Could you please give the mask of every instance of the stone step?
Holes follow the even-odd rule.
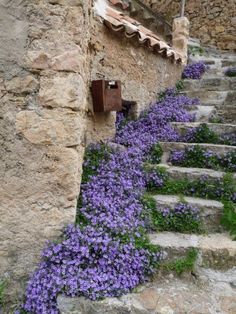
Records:
[[[226,123],[235,123],[236,119],[236,101],[234,105],[228,105],[224,107],[218,108],[217,113],[218,116],[221,117],[223,122]]]
[[[184,178],[190,180],[198,180],[202,178],[203,176],[207,176],[210,179],[220,179],[224,177],[226,173],[222,171],[218,171],[210,169],[202,168],[190,168],[186,167],[174,166],[168,164],[162,164],[164,163],[158,164],[158,167],[165,168],[165,169],[171,179],[182,179]],[[233,176],[236,180],[236,173],[234,173]],[[155,164],[154,167],[156,166]]]
[[[201,55],[197,54],[199,55],[192,56],[190,57],[189,62],[189,63],[202,62],[210,66],[214,66],[219,68],[222,67],[231,67],[236,66],[236,55],[234,54],[226,54],[222,55],[222,54],[211,56],[213,55],[209,55],[207,56],[203,54]]]
[[[186,106],[185,109],[195,114],[195,121],[198,122],[207,122],[211,119],[217,116],[217,111],[214,105],[207,106],[203,105],[193,105],[191,106]]]
[[[205,77],[207,78],[203,78],[200,80],[185,80],[183,81],[184,87],[183,85],[183,90],[187,92],[196,91],[201,91],[202,94],[202,90],[211,91],[226,91],[236,89],[236,76],[235,78],[223,77]]]
[[[202,78],[210,78],[214,77],[219,78],[217,77],[221,78],[225,78],[226,77],[224,73],[224,70],[225,72],[226,68],[217,67],[213,66],[208,66],[208,68],[204,74],[203,74]]]
[[[227,99],[229,94],[233,95],[230,97],[234,96],[234,92],[226,91],[209,91],[205,90],[201,89],[203,90],[196,90],[184,91],[180,93],[183,94],[189,97],[194,98],[198,98],[201,102],[202,105],[223,105]]]
[[[187,314],[231,314],[235,313],[235,307],[236,291],[235,287],[236,277],[236,269],[231,269],[227,271],[222,271],[202,268],[194,269],[194,276],[190,274],[184,274],[180,276],[176,276],[173,274],[163,274],[159,271],[152,281],[141,285],[133,292],[118,298],[107,298],[96,301],[92,301],[83,297],[75,297],[73,298],[60,294],[57,299],[58,306],[61,314],[141,314]]]
[[[169,232],[162,232],[158,233],[149,234],[149,238],[152,244],[160,247],[162,250],[167,261],[172,261],[183,257],[189,249],[194,248],[198,250],[198,256],[197,265],[203,267],[208,268],[225,270],[230,269],[236,266],[236,241],[233,241],[229,235],[224,233],[217,233],[206,235],[199,235],[185,234]]]
[[[211,200],[207,200],[199,198],[189,197],[184,197],[184,201],[188,204],[200,210],[200,216],[204,232],[212,233],[213,232],[222,232],[223,229],[220,223],[223,211],[223,204],[220,202]],[[153,199],[155,199],[157,209],[173,208],[179,203],[184,202],[179,196],[173,195],[152,195]]]
[[[213,144],[192,143],[174,142],[159,142],[164,152],[162,158],[161,163],[168,163],[168,160],[170,156],[171,151],[178,150],[184,150],[184,149],[193,147],[198,146],[204,149],[209,150],[215,153],[222,155],[228,152],[236,152],[236,147],[234,146],[225,145]]]
[[[210,130],[214,131],[215,133],[219,135],[228,134],[232,134],[232,133],[236,134],[236,124],[211,123],[207,122],[206,124]],[[185,123],[181,122],[174,122],[173,121],[172,126],[183,134],[188,130],[191,129],[199,127],[203,124],[200,122]]]

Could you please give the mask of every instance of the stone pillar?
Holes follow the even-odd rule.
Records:
[[[25,282],[39,260],[41,251],[46,241],[55,239],[66,224],[75,222],[76,203],[79,190],[84,149],[88,104],[87,105],[89,69],[90,63],[88,52],[91,1],[69,0],[6,1],[2,0],[0,4],[0,41],[3,43],[0,48],[0,196],[0,280],[7,278],[10,285],[7,291],[11,300],[24,292]],[[11,313],[10,309],[5,312]]]
[[[173,48],[174,48],[182,55],[183,63],[185,64],[187,63],[188,51],[189,30],[189,24],[190,26],[189,20],[185,17],[177,17],[179,18],[175,18],[173,24]]]

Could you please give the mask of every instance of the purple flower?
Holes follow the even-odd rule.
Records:
[[[207,69],[207,67],[204,62],[197,62],[199,63],[195,63],[187,65],[184,70],[182,76],[183,79],[194,79],[199,80],[205,72]]]
[[[135,247],[134,235],[139,234],[140,227],[144,227],[144,209],[140,200],[148,185],[159,187],[163,185],[164,177],[153,171],[146,173],[143,168],[143,163],[146,159],[146,155],[152,146],[160,141],[179,141],[179,134],[171,125],[171,121],[182,122],[190,122],[194,120],[194,116],[187,111],[187,106],[198,104],[198,100],[181,95],[177,95],[169,90],[165,99],[152,105],[148,111],[143,113],[138,120],[124,123],[124,117],[118,114],[116,142],[127,147],[125,151],[111,152],[106,160],[99,165],[94,174],[88,176],[81,188],[81,205],[79,209],[79,226],[71,225],[67,227],[60,243],[48,243],[42,254],[42,259],[37,269],[33,274],[28,284],[26,292],[26,299],[22,309],[31,313],[40,314],[59,314],[56,299],[59,292],[69,296],[84,296],[93,300],[103,297],[110,297],[121,296],[146,280],[148,274],[153,273],[155,263],[161,255],[145,249]],[[119,235],[129,236],[126,244],[119,240]],[[90,165],[90,161],[86,160],[86,166]],[[82,218],[87,222],[82,224]],[[96,145],[89,149],[96,149]]]

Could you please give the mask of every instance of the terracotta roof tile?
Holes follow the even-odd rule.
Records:
[[[139,43],[148,47],[154,52],[160,54],[164,57],[169,58],[176,62],[182,62],[182,58],[180,54],[171,47],[154,33],[150,30],[146,28],[140,23],[134,19],[130,17],[125,15],[114,7],[107,6],[105,15],[104,20],[105,25],[114,31],[119,32],[123,31],[126,37],[130,38],[136,36],[139,41]],[[114,5],[119,5],[117,4],[123,1],[114,0],[108,1]]]

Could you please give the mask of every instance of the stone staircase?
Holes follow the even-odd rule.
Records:
[[[194,271],[177,277],[172,273],[163,275],[161,271],[154,277],[152,282],[137,288],[136,293],[131,293],[120,298],[112,298],[94,302],[81,298],[70,299],[59,295],[58,304],[62,314],[76,313],[85,314],[172,314],[196,313],[201,314],[231,314],[236,313],[236,241],[232,240],[228,233],[224,231],[220,223],[224,205],[220,202],[196,197],[184,197],[185,202],[199,208],[201,220],[205,230],[205,234],[185,234],[173,232],[154,232],[149,235],[151,243],[160,247],[165,257],[165,261],[174,261],[186,255],[189,250],[195,248],[198,253]],[[174,127],[182,131],[194,127],[199,126],[201,122],[206,122],[210,129],[219,134],[236,132],[236,82],[235,78],[226,78],[223,72],[228,65],[236,65],[236,57],[210,50],[204,55],[191,57],[195,61],[204,60],[209,66],[208,71],[200,81],[184,80],[184,94],[200,98],[201,104],[188,109],[196,113],[196,123],[173,123]],[[160,166],[165,168],[169,176],[174,179],[185,178],[189,180],[199,180],[204,174],[213,179],[223,178],[225,172],[208,169],[176,167],[167,162],[171,150],[199,145],[221,154],[231,151],[236,151],[236,147],[227,145],[162,142],[161,145],[164,152]],[[152,194],[158,208],[174,207],[180,200],[179,195],[168,195]],[[222,123],[211,123],[212,118],[221,117]]]
[[[235,123],[236,119],[236,78],[224,76],[224,73],[228,67],[236,67],[236,54],[222,53],[214,49],[206,48],[204,54],[191,56],[190,57],[191,62],[196,62],[203,61],[208,65],[208,69],[201,80],[184,80],[184,91],[183,93],[191,97],[198,97],[201,102],[201,106],[205,106],[205,111],[209,111],[210,117],[213,117],[217,109],[217,116],[220,117],[223,122]],[[199,110],[203,110],[204,108],[199,108]]]
[[[200,104],[189,110],[197,113],[195,123],[173,123],[174,127],[181,131],[198,126],[203,122],[206,122],[208,127],[219,135],[226,133],[236,133],[236,78],[229,78],[224,75],[225,69],[229,66],[236,66],[236,55],[225,54],[210,50],[207,54],[190,57],[192,62],[204,61],[209,67],[201,80],[184,80],[184,89],[183,93],[191,97],[198,97],[200,100]],[[151,243],[158,245],[172,257],[172,248],[175,255],[181,254],[188,249],[192,247],[198,248],[201,257],[198,261],[200,267],[209,267],[215,269],[229,269],[236,266],[236,242],[231,239],[227,233],[222,233],[222,229],[219,225],[224,205],[220,202],[191,197],[185,197],[186,202],[200,209],[200,215],[204,226],[209,234],[205,235],[186,235],[166,232],[150,235]],[[192,143],[172,142],[162,142],[161,146],[164,152],[160,166],[164,167],[171,178],[175,179],[186,178],[189,180],[199,180],[203,175],[207,175],[210,179],[220,179],[226,174],[222,171],[217,171],[209,169],[175,167],[168,163],[171,150],[181,150],[187,148],[198,146],[208,149],[220,155],[229,152],[236,151],[236,147],[234,146],[204,143],[200,144]],[[179,203],[179,197],[175,195],[155,195],[156,207],[167,207]],[[210,123],[209,121],[219,116],[223,122],[231,122],[229,123]],[[236,269],[235,267],[234,280],[236,279]],[[236,174],[232,175],[236,178]]]

